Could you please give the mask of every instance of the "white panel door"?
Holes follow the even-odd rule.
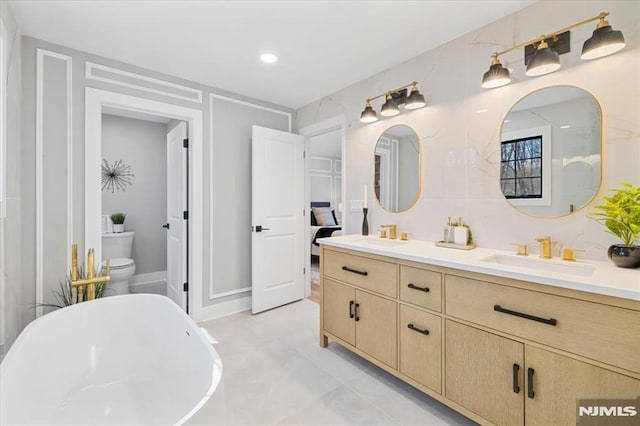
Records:
[[[256,313],[304,298],[304,206],[304,140],[302,136],[257,126],[252,126],[252,312]]]
[[[167,134],[167,226],[167,273],[167,295],[186,312],[187,306],[187,293],[184,289],[184,285],[187,281],[187,223],[183,215],[187,208],[187,149],[183,147],[183,142],[187,137],[187,124],[182,122]]]

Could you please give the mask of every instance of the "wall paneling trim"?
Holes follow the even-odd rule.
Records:
[[[62,170],[66,170],[66,238],[65,245],[67,265],[63,265],[65,271],[71,262],[70,248],[73,241],[73,164],[72,157],[73,153],[72,102],[72,57],[55,52],[38,48],[36,60],[36,301],[37,305],[44,303],[44,277],[45,261],[44,257],[45,221],[44,213],[45,209],[45,167],[44,160],[46,145],[49,145],[49,131],[45,132],[46,109],[45,104],[45,94],[47,87],[44,79],[48,75],[45,71],[45,61],[47,57],[62,61],[65,65],[65,86],[66,118],[65,127],[66,141],[65,164]],[[37,306],[36,312],[37,318],[43,314],[43,306]]]
[[[201,104],[203,99],[202,91],[151,77],[87,61],[85,64],[85,78],[92,80],[99,81],[148,92]]]

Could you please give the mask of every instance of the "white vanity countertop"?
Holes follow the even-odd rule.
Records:
[[[511,252],[485,248],[476,248],[472,250],[461,250],[434,246],[434,242],[414,240],[403,242],[404,241],[383,239],[373,236],[368,237],[356,234],[319,239],[320,244],[407,260],[508,278],[605,295],[640,301],[640,269],[630,269],[620,268],[608,262],[586,261],[567,262],[559,259],[540,259],[534,255],[523,258]],[[516,264],[530,262],[532,265],[514,266],[486,260],[497,256],[509,261],[513,260]]]

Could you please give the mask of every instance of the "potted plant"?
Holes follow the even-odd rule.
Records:
[[[120,233],[124,232],[124,223],[126,216],[125,214],[120,212],[121,213],[115,213],[111,215],[111,219],[114,225],[113,228],[114,233]]]
[[[603,223],[609,232],[621,239],[623,244],[613,244],[608,250],[609,257],[613,263],[620,267],[631,268],[636,268],[640,266],[640,246],[634,244],[640,239],[640,187],[635,187],[627,182],[622,183],[623,188],[610,190],[614,194],[610,196],[602,196],[603,203],[595,207],[596,211],[589,214]]]

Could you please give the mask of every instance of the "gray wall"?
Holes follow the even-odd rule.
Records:
[[[24,274],[23,307],[35,302],[36,238],[36,184],[34,178],[36,171],[36,89],[36,49],[40,48],[70,56],[73,62],[71,79],[73,90],[72,112],[73,124],[73,148],[71,153],[73,173],[72,193],[73,197],[73,241],[84,244],[84,123],[84,91],[87,86],[201,110],[204,118],[202,163],[204,176],[203,199],[203,306],[226,302],[229,298],[210,298],[210,294],[245,288],[250,283],[249,266],[250,253],[249,150],[250,124],[258,124],[288,130],[282,120],[293,111],[283,107],[133,66],[27,37],[22,37],[23,100],[21,177],[23,181],[22,193],[22,260],[20,264]],[[104,65],[196,89],[202,91],[202,101],[179,99],[173,96],[91,79],[85,77],[85,61]],[[64,239],[48,238],[45,234],[44,259],[69,250]],[[45,300],[58,285],[58,281],[64,277],[67,265],[62,264],[59,272],[49,271],[45,277]],[[271,111],[233,103],[214,101],[211,111],[209,99],[212,94],[258,105]],[[47,96],[42,100],[45,115],[65,102],[59,96]],[[44,211],[68,212],[64,201],[53,198],[44,207]],[[45,66],[42,83],[53,86],[65,84]],[[55,135],[61,123],[49,121],[42,134]],[[52,136],[44,142],[65,150],[59,136]],[[23,325],[33,319],[35,314],[32,309],[23,309]],[[234,298],[247,297],[247,292],[229,297]],[[214,119],[214,134],[210,135],[212,127],[210,112]],[[148,83],[155,89],[163,87],[154,83]],[[208,208],[214,196],[213,212]],[[208,184],[213,173],[213,187]],[[118,78],[113,72],[109,77]],[[209,274],[224,269],[221,273]]]
[[[125,191],[117,191],[102,190],[102,206],[103,214],[122,212],[126,213],[125,230],[135,232],[133,255],[136,265],[136,274],[165,271],[167,267],[166,246],[166,230],[161,226],[167,222],[167,158],[166,138],[167,124],[103,114],[102,121],[102,156],[111,164],[118,160],[131,167],[132,185],[126,187]]]
[[[213,185],[211,192],[213,203],[212,221],[213,255],[211,259],[213,287],[203,286],[203,300],[209,300],[211,293],[217,294],[251,286],[251,128],[252,124],[284,131],[288,131],[288,120],[285,116],[268,111],[254,108],[222,99],[213,99],[214,112],[212,124],[213,140],[220,142],[213,145],[213,156],[216,166],[212,169],[213,177]],[[227,300],[228,296],[216,300]]]
[[[24,325],[22,321],[22,312],[29,308],[22,303],[22,291],[23,287],[34,284],[23,280],[21,259],[22,239],[21,232],[21,184],[20,180],[21,166],[21,67],[20,32],[14,17],[7,3],[3,1],[0,5],[0,17],[7,33],[7,51],[5,56],[7,63],[7,79],[0,84],[6,84],[7,103],[6,190],[7,199],[6,210],[6,218],[0,220],[0,230],[3,234],[5,247],[0,247],[3,252],[5,263],[5,269],[1,271],[6,286],[3,294],[5,309],[0,314],[0,321],[4,330],[4,341],[0,343],[0,359],[2,358]]]

